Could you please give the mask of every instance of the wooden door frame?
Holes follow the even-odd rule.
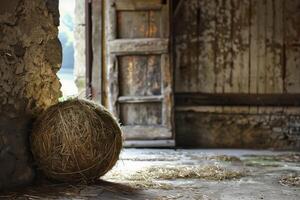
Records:
[[[85,0],[85,44],[86,52],[85,56],[86,60],[85,66],[86,72],[86,78],[85,82],[86,86],[86,90],[85,95],[87,99],[91,99],[100,104],[103,104],[102,100],[103,96],[102,82],[103,74],[102,68],[104,60],[103,59],[102,50],[104,46],[103,43],[103,33],[102,31],[104,22],[102,21],[104,16],[103,11],[103,6],[104,0]]]

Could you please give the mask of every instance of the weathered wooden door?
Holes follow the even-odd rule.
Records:
[[[173,118],[172,113],[173,104],[172,91],[172,69],[170,65],[169,46],[169,0],[106,0],[106,16],[105,37],[107,42],[106,47],[107,72],[108,84],[108,107],[119,119],[123,126],[124,135],[127,140],[139,140],[168,139],[172,138],[172,122]]]

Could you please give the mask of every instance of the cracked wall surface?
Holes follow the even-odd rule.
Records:
[[[34,178],[34,171],[31,166],[30,155],[28,145],[28,136],[32,119],[49,106],[56,103],[61,95],[60,88],[61,86],[56,74],[60,67],[62,58],[61,45],[58,39],[58,31],[59,19],[58,0],[1,0],[0,5],[0,170],[0,189],[29,183]]]

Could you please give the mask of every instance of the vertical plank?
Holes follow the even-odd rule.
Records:
[[[109,104],[110,102],[109,107],[110,111],[112,112],[115,117],[119,117],[118,106],[117,102],[119,94],[119,84],[118,80],[119,74],[119,70],[117,57],[111,54],[109,62],[110,64],[109,71],[109,77],[108,81],[109,85]]]
[[[232,62],[233,66],[232,79],[232,84],[231,93],[249,93],[249,67],[250,35],[250,0],[232,0]],[[249,112],[249,107],[232,107],[231,110],[234,113],[245,113]]]
[[[173,71],[170,65],[170,58],[168,54],[163,54],[161,57],[161,65],[164,66],[161,70],[162,70],[162,75],[163,79],[162,83],[163,85],[162,89],[162,93],[164,97],[162,108],[162,125],[166,126],[169,130],[172,130],[173,124],[173,108],[174,104],[172,87],[173,77]]]
[[[160,30],[160,37],[163,38],[169,38],[170,34],[170,11],[169,13],[170,5],[170,0],[165,0],[167,1],[165,5],[163,5],[160,16],[160,27],[158,27]],[[158,20],[159,20],[159,18],[155,18]]]
[[[107,71],[107,78],[106,78],[108,82],[107,93],[107,100],[108,98],[107,105],[109,110],[117,117],[118,117],[117,106],[117,101],[119,89],[118,88],[118,73],[117,58],[114,56],[110,54],[109,43],[111,41],[115,40],[117,37],[117,24],[115,4],[115,0],[108,0],[110,1],[106,1],[106,22],[105,26],[106,38],[106,45],[107,49],[106,53]]]
[[[275,48],[274,43],[275,23],[277,23],[278,22],[274,19],[276,10],[275,11],[274,4],[274,0],[266,0],[266,49],[266,53],[265,57],[266,63],[266,81],[265,83],[266,93],[273,93],[275,83],[274,80],[274,59],[275,54],[274,50]]]
[[[92,88],[93,100],[100,104],[102,104],[102,57],[103,53],[102,51],[104,44],[103,46],[102,39],[102,31],[98,31],[103,29],[102,28],[102,22],[104,21],[102,17],[103,0],[99,1],[93,0],[92,3],[92,19],[93,23],[92,30],[93,39],[92,37],[93,43],[93,57],[92,78]]]
[[[283,15],[284,13],[284,4],[285,0],[275,0],[275,4],[274,6],[275,10],[274,17],[276,24],[275,22],[274,33],[274,49],[275,57],[273,62],[274,62],[274,83],[274,93],[283,93],[284,91],[284,82],[283,78],[284,76],[283,72],[284,62],[284,53],[283,49],[284,41],[284,32],[283,34],[284,28],[284,23],[285,23]]]
[[[231,22],[232,18],[231,13],[231,1],[223,0],[217,0],[216,7],[216,34],[215,32],[216,40],[215,56],[216,62],[215,66],[216,72],[216,88],[215,93],[224,93],[231,92],[233,70],[232,59],[232,52],[231,48],[232,44],[232,29]],[[230,109],[230,107],[223,107],[221,111]],[[218,113],[220,108],[216,107]]]
[[[265,4],[263,12],[264,12],[264,23],[261,23],[261,26],[259,26],[259,30],[261,37],[258,38],[261,40],[258,40],[259,44],[260,44],[262,39],[264,42],[262,45],[257,45],[260,50],[264,44],[264,48],[262,49],[265,51],[260,53],[258,60],[259,60],[258,64],[259,70],[258,93],[273,93],[274,87],[274,61],[274,55],[275,57],[274,50],[274,32],[275,24],[276,22],[274,18],[275,16],[274,0],[265,0]],[[263,114],[268,112],[269,108],[265,107],[258,107],[258,114]],[[262,34],[262,26],[264,26],[264,34]],[[264,64],[264,70],[262,70],[262,65],[259,64]],[[262,17],[263,16],[259,15],[259,20],[261,16]],[[258,7],[262,9],[262,6]],[[263,58],[264,62],[261,62]]]
[[[161,36],[161,30],[162,32],[161,25],[162,13],[159,11],[148,11],[148,20],[149,18],[148,26],[148,30],[147,37],[150,38],[160,38]],[[168,18],[164,19],[167,20],[168,20]]]
[[[233,15],[232,17],[233,10],[232,5],[232,1],[230,1],[226,0],[222,2],[223,6],[222,6],[224,10],[223,11],[222,21],[223,27],[222,33],[223,43],[223,51],[222,53],[224,58],[223,71],[223,93],[229,93],[233,92],[232,88],[233,84],[233,73],[234,69],[232,57],[232,47],[233,39],[232,35],[233,31],[232,26],[232,21]]]
[[[300,93],[300,46],[287,46],[286,49],[286,92],[289,93]]]
[[[251,42],[250,51],[250,79],[250,83],[249,87],[250,91],[248,91],[252,94],[256,94],[258,91],[258,80],[257,82],[258,76],[258,53],[257,55],[258,44],[257,39],[258,41],[258,27],[257,25],[259,20],[258,15],[258,5],[261,0],[251,0],[251,15],[250,38],[250,44]]]
[[[249,93],[254,94],[261,93],[264,91],[265,75],[264,70],[265,66],[263,66],[264,62],[263,57],[265,54],[265,45],[264,41],[265,25],[265,0],[251,0],[251,15],[250,22],[251,20],[250,33],[250,70],[249,77]],[[253,106],[248,109],[250,113],[254,114],[258,112],[258,108]]]
[[[250,46],[249,42],[250,36],[250,30],[249,32],[250,25],[249,21],[250,17],[250,0],[232,0],[232,13],[233,17],[232,26],[232,49],[233,69],[232,88],[231,92],[236,93],[249,93],[249,56]]]
[[[283,72],[285,75],[285,88],[287,93],[300,93],[300,36],[300,25],[299,21],[300,17],[300,1],[296,0],[285,0],[284,12],[285,28],[284,27],[285,43],[285,60],[286,58],[285,64],[283,68]]]
[[[175,84],[176,92],[196,92],[199,86],[197,80],[198,80],[197,53],[197,41],[195,41],[198,29],[196,21],[197,17],[197,0],[192,0],[189,2],[184,2],[179,12],[178,17],[175,22],[176,24],[176,31],[175,29],[176,37],[176,82]]]
[[[103,0],[103,10],[102,15],[103,19],[102,32],[103,35],[102,40],[103,47],[102,52],[102,90],[102,103],[107,109],[109,104],[108,101],[108,72],[107,74],[108,66],[108,60],[109,56],[108,51],[108,42],[106,38],[108,34],[108,28],[107,24],[109,23],[108,18],[108,6],[106,6],[110,3],[106,0]]]
[[[282,65],[283,55],[283,0],[267,0],[266,9],[266,58],[265,56],[266,62],[266,89],[265,93],[283,93]]]
[[[300,25],[299,21],[300,15],[300,1],[298,0],[285,0],[285,8],[284,12],[285,16],[285,41],[288,45],[296,44],[300,44]]]
[[[257,20],[258,18],[257,25],[257,41],[256,39],[257,45],[257,51],[256,49],[257,55],[257,66],[258,70],[257,85],[257,93],[258,93],[262,94],[266,92],[266,66],[265,68],[266,62],[265,56],[266,54],[266,13],[266,1],[268,0],[261,0],[257,1]]]
[[[197,37],[196,35],[197,43],[197,60],[198,74],[197,92],[214,93],[214,84],[215,80],[214,71],[214,60],[215,38],[215,5],[216,7],[215,1],[207,0],[199,1],[197,12],[197,31],[196,29]]]
[[[226,5],[224,0],[216,0],[216,18],[215,16],[216,21],[215,40],[216,38],[215,57],[215,74],[216,78],[215,87],[215,92],[218,93],[223,93],[224,91],[224,86],[223,88],[224,82],[224,70],[225,62],[224,58],[225,58],[224,54],[225,50],[224,51],[225,42],[226,42],[224,38],[223,31],[225,27],[224,26],[224,20],[223,16],[225,12],[226,6],[225,8]]]

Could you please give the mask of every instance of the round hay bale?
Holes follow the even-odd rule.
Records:
[[[50,107],[39,117],[34,124],[31,139],[31,146],[32,152],[38,167],[48,178],[65,182],[92,182],[105,174],[114,166],[119,157],[122,146],[122,133],[118,123],[110,113],[103,107],[95,104],[89,101],[74,99],[62,102]]]

